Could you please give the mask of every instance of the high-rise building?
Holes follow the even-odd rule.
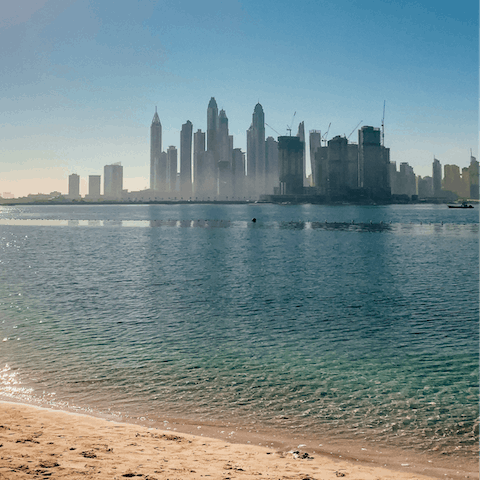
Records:
[[[211,97],[207,109],[207,151],[214,152],[217,150],[217,142],[218,120],[218,109],[216,101],[214,97]]]
[[[443,189],[447,191],[453,192],[459,194],[462,188],[462,185],[460,173],[460,168],[456,165],[450,165],[446,164],[448,165],[444,165],[444,170]]]
[[[194,136],[193,168],[193,174],[194,178],[193,183],[193,193],[196,197],[203,195],[205,182],[205,174],[206,176],[205,167],[205,161],[206,153],[205,149],[206,145],[206,137],[205,133],[198,129]]]
[[[120,162],[110,165],[104,166],[104,198],[112,200],[119,200],[122,198],[123,186],[123,167]]]
[[[384,147],[381,143],[381,134],[380,129],[369,126],[363,126],[358,132],[358,186],[368,192],[370,196],[379,197],[389,196],[391,193],[389,182],[389,168],[390,158],[389,149]]]
[[[391,192],[392,195],[399,194],[399,189],[397,183],[398,173],[396,169],[396,162],[390,162],[389,167],[389,176]]]
[[[308,183],[306,175],[306,143],[305,132],[304,121],[302,121],[301,123],[300,121],[298,128],[297,135],[304,144],[303,155],[303,161],[304,181],[304,186],[309,186]]]
[[[204,158],[203,175],[203,189],[202,193],[204,198],[212,198],[217,195],[218,187],[218,164],[220,160],[219,153],[218,137],[219,123],[219,119],[217,103],[214,97],[211,97],[207,110],[207,149]]]
[[[90,199],[95,200],[101,199],[100,198],[101,176],[99,175],[90,175],[89,178],[89,191],[88,195]]]
[[[155,113],[152,122],[151,127],[150,150],[150,189],[154,190],[156,185],[155,174],[155,163],[160,159],[160,155],[162,151],[162,128],[159,117],[157,112],[157,108],[155,106]]]
[[[233,193],[233,197],[239,199],[243,199],[247,195],[245,187],[245,153],[239,148],[234,148],[232,154],[232,173]]]
[[[418,197],[421,198],[429,198],[433,196],[433,178],[429,176],[423,177],[423,178],[419,176],[417,178],[417,187]]]
[[[249,196],[256,197],[266,193],[266,179],[265,156],[265,121],[263,108],[259,102],[254,109],[251,126],[247,131],[247,187],[249,191]]]
[[[434,160],[432,166],[433,189],[433,193],[434,197],[440,197],[442,194],[442,173],[441,164],[438,159],[434,158]]]
[[[479,163],[474,156],[471,155],[469,169],[469,173],[470,193],[469,197],[472,199],[479,199]]]
[[[318,186],[315,184],[316,174],[316,167],[315,156],[316,152],[321,146],[321,131],[317,130],[311,130],[309,133],[309,141],[310,157],[310,161],[312,176],[312,186]]]
[[[233,137],[229,135],[228,126],[228,119],[224,110],[222,109],[219,114],[218,120],[217,141],[218,163],[218,173],[217,194],[222,197],[232,196],[232,161],[233,141]]]
[[[278,186],[279,182],[278,152],[278,143],[273,137],[269,136],[265,142],[265,156],[266,184],[266,189],[265,193],[270,195],[274,193],[274,188]]]
[[[323,171],[324,178],[323,181],[323,189],[322,193],[332,197],[344,197],[348,196],[351,189],[357,188],[358,184],[358,146],[355,144],[349,144],[346,137],[337,136],[328,141],[328,147],[322,152],[326,153],[326,159],[323,159],[323,170],[320,166],[317,170]]]
[[[180,196],[184,198],[189,198],[192,194],[192,136],[193,126],[191,122],[187,121],[182,127],[180,138]]]
[[[348,139],[343,136],[337,136],[328,141],[327,146],[320,146],[316,141],[312,149],[313,155],[312,180],[318,194],[333,198],[341,197],[347,199],[351,195],[351,191],[358,188],[358,145],[348,143]],[[319,131],[317,141],[320,141]]]
[[[303,155],[304,143],[296,136],[280,136],[278,139],[279,178],[279,193],[282,195],[298,195],[303,193],[303,180],[304,176],[303,167]]]
[[[73,199],[76,199],[80,198],[80,179],[79,175],[75,174],[71,174],[70,176],[69,174],[69,183],[68,196]]]
[[[154,169],[154,179],[155,177],[154,189],[156,193],[163,197],[163,195],[167,189],[167,152],[161,152],[158,159],[155,160]]]
[[[410,197],[417,194],[416,179],[413,168],[406,162],[402,162],[400,165],[400,169],[399,173],[397,177],[397,183],[398,193],[403,195],[407,195]]]
[[[167,162],[166,183],[167,181],[166,190],[169,192],[175,192],[176,188],[177,170],[178,159],[177,150],[175,146],[169,146],[167,153]]]

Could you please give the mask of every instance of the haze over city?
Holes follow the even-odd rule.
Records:
[[[104,165],[121,161],[124,168],[124,189],[139,190],[149,186],[150,125],[156,105],[162,122],[164,146],[179,145],[181,125],[190,119],[194,130],[207,128],[206,107],[212,95],[227,113],[235,147],[246,151],[246,134],[256,102],[264,107],[267,135],[287,134],[289,124],[295,134],[299,121],[305,121],[305,130],[317,129],[325,132],[331,122],[328,138],[349,134],[358,123],[380,127],[385,102],[385,145],[390,148],[390,161],[409,163],[418,175],[430,175],[434,155],[443,163],[468,167],[471,151],[477,157],[478,129],[478,5],[466,5],[454,13],[448,5],[427,0],[416,4],[373,2],[366,7],[349,1],[293,4],[266,2],[234,1],[201,3],[132,2],[38,1],[4,7],[0,17],[2,43],[5,47],[1,69],[4,86],[1,96],[3,142],[0,152],[0,192],[11,192],[16,196],[54,191],[67,192],[69,174],[76,171],[82,179],[81,191],[86,192],[88,175],[102,174]],[[290,125],[295,111],[295,125]]]

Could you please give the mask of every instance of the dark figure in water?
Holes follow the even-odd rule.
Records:
[[[256,218],[253,218],[252,221],[254,224],[256,222]]]

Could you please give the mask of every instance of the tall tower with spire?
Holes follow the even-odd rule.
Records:
[[[256,104],[252,118],[252,123],[247,132],[247,178],[249,195],[255,197],[266,193],[266,177],[265,146],[265,121],[263,108],[260,103]]]
[[[180,195],[188,199],[192,194],[192,139],[193,125],[188,119],[187,122],[182,125],[182,129],[180,135]]]
[[[155,178],[155,164],[160,161],[160,157],[162,150],[162,128],[159,117],[157,111],[157,107],[155,107],[155,113],[152,122],[151,127],[150,150],[150,189],[154,190],[156,185]]]
[[[216,101],[214,97],[211,97],[208,105],[207,112],[207,151],[213,152],[217,150],[217,141],[218,119],[218,109]]]
[[[214,197],[217,193],[217,177],[219,157],[218,134],[218,127],[219,123],[217,102],[214,97],[211,97],[207,110],[207,148],[204,165],[205,179],[204,187],[206,195],[209,197]]]

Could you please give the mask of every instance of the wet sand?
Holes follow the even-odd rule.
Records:
[[[0,402],[0,478],[11,479],[43,478],[60,479],[121,479],[125,478],[164,479],[256,479],[260,478],[325,480],[341,478],[361,480],[413,479],[422,480],[437,478],[478,478],[478,471],[464,472],[460,477],[453,471],[443,470],[429,476],[409,471],[407,464],[398,470],[390,470],[374,464],[370,465],[353,460],[347,461],[324,455],[309,453],[303,450],[288,452],[263,446],[228,442],[224,440],[111,421],[94,417],[15,403]]]

